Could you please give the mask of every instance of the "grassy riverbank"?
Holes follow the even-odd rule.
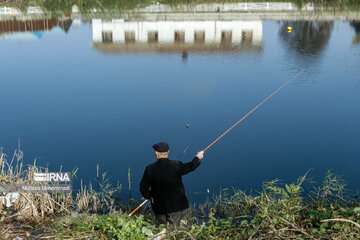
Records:
[[[247,194],[240,190],[224,190],[217,195],[212,200],[191,208],[186,213],[185,220],[181,227],[177,229],[170,228],[167,232],[163,234],[164,239],[311,239],[360,239],[360,207],[356,199],[349,199],[344,197],[344,182],[330,171],[320,186],[306,196],[302,196],[304,185],[308,185],[304,176],[295,183],[291,184],[281,184],[276,180],[264,183],[262,191],[257,194]],[[17,221],[15,217],[2,219],[1,228],[3,239],[12,238],[17,236],[24,237],[31,236],[35,238],[82,239],[150,239],[161,231],[163,227],[155,227],[152,213],[147,209],[143,210],[131,217],[127,217],[128,211],[123,208],[114,210],[107,214],[96,213],[92,210],[80,211],[69,208],[66,212],[46,215],[39,222],[29,221]]]
[[[212,200],[192,206],[185,214],[182,226],[177,229],[170,228],[163,235],[164,239],[342,239],[360,239],[360,205],[357,200],[358,196],[350,197],[350,192],[345,191],[345,184],[343,179],[329,171],[322,182],[318,184],[310,182],[307,174],[291,184],[284,184],[277,180],[264,183],[260,192],[256,193],[246,193],[239,189],[225,189],[213,196]],[[0,207],[2,214],[0,221],[0,239],[7,239],[16,237],[40,239],[150,239],[162,230],[164,226],[154,227],[154,217],[149,207],[141,209],[132,218],[126,215],[140,202],[123,202],[118,200],[119,186],[113,187],[104,174],[97,182],[97,190],[91,185],[82,187],[77,193],[67,194],[32,193],[20,193],[19,198],[8,208],[0,200]],[[0,179],[2,184],[18,183],[27,184],[34,183],[32,177],[34,173],[48,171],[34,164],[25,166],[22,162],[22,153],[19,148],[11,161],[7,161],[4,154],[0,156]]]

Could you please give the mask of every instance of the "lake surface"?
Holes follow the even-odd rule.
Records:
[[[310,176],[319,182],[329,169],[342,176],[353,190],[359,189],[360,151],[360,65],[359,22],[347,21],[303,21],[243,20],[238,18],[230,20],[181,20],[154,21],[140,20],[128,21],[112,18],[72,19],[32,20],[32,30],[21,30],[22,25],[31,24],[19,19],[2,20],[0,39],[0,144],[10,156],[21,138],[25,162],[31,164],[36,157],[38,166],[48,166],[51,171],[57,171],[61,165],[64,172],[79,167],[77,183],[82,178],[86,184],[96,176],[96,165],[100,164],[100,171],[106,172],[113,182],[119,181],[127,189],[129,167],[133,194],[139,196],[138,186],[146,165],[156,160],[151,145],[162,140],[168,142],[171,148],[170,158],[189,162],[197,152],[203,149],[224,131],[295,74],[304,69],[304,73],[268,101],[207,151],[200,167],[183,178],[187,192],[205,193],[207,188],[216,193],[222,187],[238,187],[242,189],[259,189],[264,181],[278,178],[285,182],[293,182],[311,168]],[[7,21],[17,21],[11,27]]]

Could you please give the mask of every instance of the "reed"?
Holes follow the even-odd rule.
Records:
[[[63,213],[70,213],[71,211],[95,213],[111,213],[120,209],[119,195],[122,187],[120,183],[114,187],[110,184],[110,178],[107,177],[106,173],[102,173],[101,178],[97,178],[97,184],[98,188],[94,189],[91,183],[88,186],[84,186],[81,179],[80,189],[75,193],[71,192],[67,193],[50,192],[21,192],[7,193],[13,196],[12,199],[6,196],[0,197],[0,211],[6,211],[9,215],[1,221],[13,220],[26,221],[38,223],[48,217]],[[34,180],[34,173],[41,173],[48,172],[48,168],[40,167],[36,165],[36,158],[32,164],[25,165],[23,162],[23,153],[20,144],[9,161],[7,155],[0,148],[0,184],[29,184],[33,185],[37,184]],[[72,176],[75,177],[78,170],[77,168],[72,171]]]
[[[122,189],[122,185],[118,183],[114,188],[110,182],[110,178],[108,178],[106,173],[102,173],[100,181],[97,177],[97,183],[98,189],[94,189],[93,185],[89,182],[89,186],[84,185],[81,179],[80,190],[76,193],[75,202],[73,203],[73,207],[76,211],[81,212],[95,213],[99,214],[112,213],[121,210],[122,204],[119,199],[120,199],[119,195]]]
[[[61,221],[66,227],[61,226],[56,228],[56,236],[60,236],[65,239],[73,236],[96,237],[100,239],[170,239],[174,240],[187,239],[198,239],[202,240],[213,239],[320,239],[360,239],[360,210],[359,203],[354,199],[344,198],[345,184],[340,177],[330,171],[318,187],[308,179],[306,174],[293,183],[285,184],[278,180],[265,182],[261,191],[257,193],[246,193],[239,189],[223,189],[210,200],[198,206],[192,206],[186,213],[182,225],[178,228],[169,227],[166,232],[162,232],[162,226],[158,227],[152,226],[151,212],[145,210],[129,218],[125,213],[119,213],[93,216],[86,214],[70,218],[65,214]],[[313,189],[305,194],[304,185],[310,185]],[[204,216],[203,220],[199,219],[198,215],[201,210]]]
[[[81,181],[79,190],[75,193],[64,194],[50,193],[20,193],[19,197],[8,207],[5,201],[0,201],[0,239],[5,239],[17,237],[33,237],[67,239],[73,238],[82,239],[96,238],[101,239],[155,239],[156,234],[162,235],[163,239],[310,239],[360,239],[360,204],[356,198],[347,197],[346,183],[341,177],[329,171],[320,184],[315,184],[308,177],[308,173],[298,179],[294,183],[286,184],[277,179],[264,183],[260,192],[255,193],[251,192],[247,193],[239,189],[223,189],[206,202],[191,205],[190,209],[185,212],[183,222],[179,229],[170,228],[164,233],[161,226],[156,228],[153,224],[154,216],[149,208],[144,207],[131,217],[127,216],[131,209],[141,201],[132,200],[132,205],[120,199],[121,185],[112,186],[106,173],[99,174],[99,167],[97,167],[96,185],[85,185]],[[23,153],[19,144],[11,159],[0,149],[0,183],[13,183],[34,184],[33,174],[39,172],[45,172],[49,169],[36,166],[36,159],[32,165],[23,165]],[[75,168],[73,175],[79,170]]]
[[[4,197],[0,198],[0,211],[6,211],[13,214],[8,216],[2,220],[4,221],[13,219],[20,220],[24,220],[36,222],[39,222],[47,216],[58,213],[70,211],[68,209],[71,205],[72,199],[71,194],[52,194],[44,192],[35,193],[25,192],[20,192],[14,194],[14,200]],[[1,151],[0,176],[0,184],[36,184],[33,177],[35,173],[47,172],[47,168],[37,167],[35,159],[33,165],[23,165],[23,153],[20,147],[20,142],[18,147],[15,151],[10,161],[6,158],[6,154]]]

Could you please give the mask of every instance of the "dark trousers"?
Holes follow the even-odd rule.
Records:
[[[160,226],[158,225],[163,224],[167,226],[172,225],[179,226],[180,224],[181,219],[182,215],[182,211],[177,211],[179,212],[175,212],[166,214],[155,214],[155,217],[157,226]]]

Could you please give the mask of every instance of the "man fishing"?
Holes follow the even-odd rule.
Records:
[[[147,166],[144,172],[140,185],[140,190],[143,196],[147,199],[151,199],[152,207],[154,212],[157,225],[163,224],[166,225],[174,225],[179,226],[181,218],[182,211],[188,208],[189,204],[185,192],[184,186],[182,180],[182,176],[193,171],[200,165],[204,152],[202,151],[198,152],[195,158],[191,162],[185,163],[168,159],[169,151],[169,145],[164,142],[160,142],[152,146],[155,151],[157,161]]]

